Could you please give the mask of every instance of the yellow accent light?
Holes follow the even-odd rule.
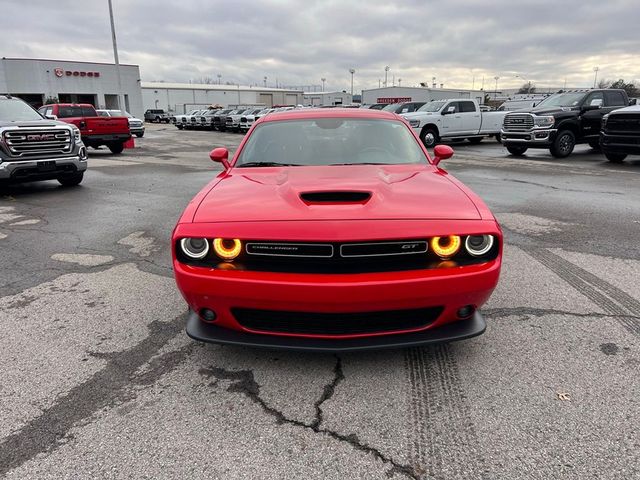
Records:
[[[461,238],[456,235],[448,235],[450,236],[438,237],[433,237],[430,242],[431,249],[435,252],[435,254],[444,259],[450,258],[456,254],[459,250],[461,245]]]
[[[213,241],[213,245],[215,253],[222,259],[226,261],[230,261],[236,258],[241,253],[242,247],[242,242],[238,239],[231,239],[215,238]]]

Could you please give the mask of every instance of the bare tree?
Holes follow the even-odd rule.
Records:
[[[525,82],[520,88],[517,92],[519,94],[531,94],[535,93],[536,89],[536,88],[534,84],[530,82]]]
[[[206,84],[208,85],[217,83],[218,82],[211,77],[209,76],[202,76],[204,77],[195,78],[190,80],[190,83],[195,84]]]
[[[610,80],[602,79],[597,83],[597,88],[602,89],[610,88],[611,84],[611,82]]]

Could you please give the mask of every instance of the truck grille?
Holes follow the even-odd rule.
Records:
[[[238,323],[245,328],[256,331],[308,335],[325,335],[329,336],[389,333],[411,330],[418,330],[426,328],[436,320],[443,310],[442,306],[414,309],[361,312],[331,313],[262,310],[258,309],[232,308],[231,311]]]
[[[233,121],[232,117],[226,117],[226,124],[229,125],[233,123]]]
[[[504,124],[504,129],[507,131],[528,131],[532,129],[534,124],[532,115],[527,113],[513,113],[505,115]]]
[[[616,115],[610,115],[607,121],[605,129],[608,133],[635,133],[640,132],[640,114],[620,114]]]
[[[71,131],[67,129],[37,130],[21,130],[17,131],[6,131],[3,136],[3,140],[10,156],[23,158],[51,154],[70,153],[72,150],[72,138]]]

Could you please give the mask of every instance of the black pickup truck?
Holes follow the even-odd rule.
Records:
[[[507,113],[505,117],[501,134],[501,140],[511,155],[521,156],[530,148],[541,148],[548,149],[555,158],[564,158],[571,154],[576,144],[587,143],[594,149],[599,148],[599,136],[602,118],[605,114],[628,105],[629,100],[625,91],[616,89],[592,89],[588,90],[575,90],[562,92],[549,96],[532,109]]]
[[[640,155],[640,105],[635,105],[629,107],[620,109],[604,116],[602,120],[602,128],[600,134],[600,145],[603,152],[608,160],[613,163],[621,163],[629,154],[636,155]]]

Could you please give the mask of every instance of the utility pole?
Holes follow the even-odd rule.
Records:
[[[112,4],[112,0],[108,0],[111,30],[113,47],[114,57],[116,67],[118,90],[118,106],[120,111],[124,112],[125,110],[124,96],[122,92],[122,84],[120,67],[118,53],[116,37]]]
[[[594,88],[596,87],[597,77],[599,69],[598,65],[593,68],[593,70],[595,73],[593,87]]]
[[[498,81],[500,77],[498,76],[496,76],[494,77],[495,81],[495,87],[494,96],[494,100],[496,100],[497,94],[498,85]]]
[[[353,99],[353,83],[355,71],[355,69],[351,68],[349,71],[351,75],[351,95]]]
[[[325,90],[325,86],[326,78],[322,77],[324,78],[321,78],[322,86],[322,92],[326,91]]]
[[[385,66],[385,75],[384,86],[387,87],[388,85],[388,72],[390,69],[390,67],[389,66]]]

